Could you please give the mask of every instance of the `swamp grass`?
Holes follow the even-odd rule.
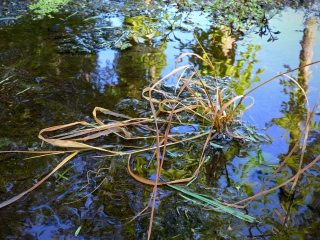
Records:
[[[40,131],[38,136],[42,141],[67,150],[68,151],[42,151],[24,152],[34,154],[38,157],[55,154],[69,154],[54,169],[31,188],[8,200],[0,203],[1,208],[13,203],[34,190],[63,166],[79,154],[89,151],[98,151],[104,153],[106,157],[127,156],[127,170],[131,177],[141,183],[153,186],[152,196],[156,196],[158,186],[167,185],[181,193],[184,198],[202,206],[222,212],[226,212],[246,221],[253,222],[258,220],[236,209],[244,209],[257,198],[273,191],[292,182],[291,192],[293,192],[300,176],[308,169],[320,160],[320,155],[303,168],[303,161],[304,153],[308,136],[309,126],[317,105],[310,109],[307,96],[305,92],[298,82],[286,75],[301,68],[297,68],[278,75],[260,84],[242,95],[236,95],[230,88],[220,85],[218,81],[208,84],[192,65],[178,66],[178,62],[185,56],[194,56],[202,61],[214,71],[215,67],[207,57],[192,53],[184,53],[176,59],[176,69],[155,83],[145,88],[142,92],[143,98],[149,102],[151,111],[143,117],[135,118],[99,107],[93,110],[94,124],[82,121],[46,128]],[[214,139],[220,134],[224,134],[241,141],[251,141],[252,137],[240,134],[237,128],[245,111],[253,105],[254,100],[249,95],[252,91],[281,76],[287,76],[302,92],[305,98],[306,104],[307,117],[304,130],[291,151],[255,194],[235,203],[222,202],[207,196],[191,192],[184,188],[172,184],[191,183],[198,175],[208,158],[206,150],[209,145],[220,148]],[[198,157],[190,171],[178,178],[165,178],[163,174],[168,157],[169,149],[182,143],[191,142],[196,140],[202,144]],[[283,167],[291,156],[299,147],[302,151],[298,169],[295,175],[273,188],[265,189],[267,185]],[[149,176],[143,175],[132,170],[136,155],[151,151],[152,158],[147,166],[154,166],[155,180],[150,180]],[[133,220],[151,207],[148,240],[151,236],[153,219],[155,212],[156,198],[152,198],[148,205]],[[163,90],[164,81],[173,77],[177,79],[176,88],[170,93]],[[183,132],[173,133],[171,129],[181,126],[195,126],[199,126],[190,134]],[[118,139],[115,143],[110,142],[104,143],[104,139]],[[251,102],[247,107],[242,103],[248,98]],[[302,66],[305,67],[317,63],[318,61]],[[119,149],[119,138],[123,144]],[[144,144],[132,145],[137,142]],[[300,143],[302,139],[302,147]]]

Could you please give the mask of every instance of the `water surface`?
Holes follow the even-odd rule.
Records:
[[[118,3],[112,2],[101,2],[84,15],[79,13],[67,18],[71,13],[55,15],[54,19],[30,20],[34,17],[30,13],[17,20],[2,21],[0,32],[0,73],[1,150],[54,150],[59,149],[42,143],[36,138],[40,130],[47,127],[78,121],[94,122],[91,113],[95,106],[126,112],[118,103],[124,99],[136,99],[140,101],[142,89],[169,73],[175,68],[175,60],[181,53],[188,52],[203,54],[191,31],[178,28],[172,31],[161,26],[151,40],[139,35],[138,40],[128,39],[132,46],[122,50],[96,45],[88,50],[61,51],[60,43],[68,44],[71,34],[82,37],[97,28],[112,29],[108,36],[118,36],[128,27],[124,22],[126,17],[141,16],[161,16],[163,10],[173,13],[174,7],[162,5],[147,5],[143,2],[134,3],[130,1]],[[145,213],[134,221],[128,222],[144,208],[152,192],[152,188],[141,184],[131,178],[126,169],[126,157],[106,158],[96,158],[103,153],[89,152],[76,157],[60,170],[60,174],[67,170],[65,177],[51,177],[41,186],[18,201],[0,210],[0,238],[7,239],[146,239],[150,213]],[[227,142],[223,150],[215,150],[191,189],[229,202],[233,202],[254,194],[289,152],[302,129],[305,119],[304,103],[294,87],[285,82],[289,78],[281,77],[250,94],[254,99],[255,105],[245,113],[243,120],[246,124],[255,126],[259,133],[270,136],[272,143],[259,143],[250,148],[242,148],[235,142]],[[247,210],[249,214],[259,219],[259,223],[249,224],[229,215],[207,210],[184,199],[171,189],[162,186],[159,191],[159,203],[153,227],[153,239],[189,239],[268,238],[280,230],[284,236],[311,239],[318,236],[320,210],[318,202],[319,168],[318,164],[302,176],[294,200],[286,197],[286,189],[277,190],[254,201]],[[207,16],[196,10],[189,17],[195,23],[187,26],[193,29],[202,45],[219,69],[216,73],[219,77],[231,76],[235,83],[234,90],[241,94],[260,83],[278,74],[300,66],[303,52],[308,52],[306,62],[320,60],[319,36],[318,23],[305,18],[303,11],[288,8],[271,20],[269,25],[273,32],[281,32],[275,41],[268,41],[270,34],[262,37],[252,31],[244,36],[230,35],[225,31],[213,28]],[[1,154],[0,200],[4,201],[26,190],[53,169],[64,156],[52,156],[35,159],[25,159],[26,154]],[[311,107],[316,104],[320,87],[320,74],[319,63],[310,67],[307,73],[295,71],[289,74],[292,78],[297,79],[307,93]],[[308,141],[304,165],[310,162],[319,154],[319,127],[313,127]],[[299,151],[267,187],[276,186],[296,173]],[[179,64],[193,63],[204,75],[209,74],[206,66],[193,58],[186,57]],[[144,164],[151,158],[150,153],[135,157],[139,163]],[[315,126],[319,126],[319,107],[314,118]],[[281,226],[288,211],[290,216],[287,226]],[[173,153],[186,157],[182,149],[173,149]],[[82,226],[79,236],[75,238],[74,234],[78,226]],[[166,83],[173,86],[176,80],[171,77]],[[311,47],[302,44],[309,39]],[[201,147],[192,154],[200,154]],[[179,166],[184,159],[174,165]]]

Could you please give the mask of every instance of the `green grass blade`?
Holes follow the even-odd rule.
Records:
[[[193,202],[195,204],[200,205],[211,210],[215,210],[215,211],[223,213],[222,212],[224,211],[219,208],[215,208],[210,205],[206,204],[203,203],[194,199],[193,199],[181,194],[178,194],[182,197],[189,201]]]
[[[202,201],[208,205],[210,205],[216,208],[219,208],[219,211],[222,211],[231,214],[236,217],[238,218],[246,221],[252,223],[256,221],[256,218],[253,217],[243,213],[239,211],[232,208],[228,207],[224,205],[219,201],[215,199],[211,198],[212,199],[206,197],[203,195],[196,194],[179,187],[172,185],[168,184],[167,186],[168,186],[181,192],[198,200]]]
[[[78,236],[81,230],[82,226],[79,226],[75,232],[75,234],[73,235]]]

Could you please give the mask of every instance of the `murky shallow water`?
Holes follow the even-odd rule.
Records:
[[[133,46],[125,50],[96,49],[97,53],[59,53],[56,48],[56,33],[79,33],[99,25],[98,20],[89,23],[77,15],[65,21],[59,17],[30,22],[30,15],[0,28],[1,93],[1,137],[10,139],[1,148],[5,150],[57,149],[48,145],[42,146],[36,136],[42,128],[83,120],[92,121],[91,112],[95,106],[111,109],[123,98],[141,99],[141,90],[151,82],[156,80],[173,70],[176,57],[183,52],[202,53],[191,33],[177,28],[164,39],[162,35],[155,36],[151,45],[147,39],[139,38],[139,44],[131,41]],[[150,214],[146,213],[133,222],[128,221],[144,208],[152,192],[151,188],[138,183],[128,175],[126,167],[126,157],[110,158],[97,158],[101,153],[89,152],[74,159],[60,171],[68,170],[64,178],[52,177],[42,185],[19,201],[0,210],[0,238],[9,239],[142,239],[146,238]],[[319,187],[318,177],[319,167],[313,167],[302,179],[291,209],[289,227],[282,227],[281,222],[291,203],[283,190],[278,190],[253,202],[247,210],[249,214],[258,218],[261,223],[249,224],[229,215],[206,210],[183,199],[172,189],[161,187],[159,193],[160,200],[153,226],[153,239],[199,239],[269,237],[273,228],[281,229],[284,235],[279,237],[306,236],[318,237],[320,210],[318,205]],[[261,133],[268,134],[273,140],[272,144],[262,144],[256,149],[242,149],[234,143],[224,149],[224,153],[215,153],[202,171],[193,189],[198,192],[208,194],[232,202],[253,194],[274,170],[274,165],[279,163],[289,151],[291,138],[295,137],[295,130],[300,127],[295,117],[304,114],[294,102],[294,90],[278,81],[272,82],[252,93],[256,104],[243,115],[245,121],[256,126]],[[258,77],[263,81],[277,74],[299,66],[305,27],[302,12],[288,9],[270,22],[272,30],[281,32],[275,42],[267,42],[269,36],[261,37],[253,33],[243,37],[232,38],[213,28],[199,12],[194,12],[192,18],[200,27],[195,31],[207,52],[212,54],[215,63],[220,63],[220,76],[231,74],[239,79],[240,91],[246,90],[256,85],[252,80]],[[4,201],[30,187],[56,166],[64,156],[25,160],[26,155],[10,154],[1,154],[0,200]],[[320,87],[320,64],[310,67],[310,78],[306,80],[310,105],[315,104]],[[319,152],[319,131],[314,130],[308,144],[305,162],[311,162]],[[297,159],[293,159],[278,175],[269,187],[275,186],[291,176],[295,171]],[[319,31],[314,30],[313,60],[320,60]],[[125,18],[121,12],[108,18],[109,26],[119,27]],[[200,69],[207,68],[191,58],[180,64],[192,62]],[[78,226],[82,226],[79,236],[75,238],[74,234]],[[257,157],[263,155],[264,164],[257,164]],[[319,123],[319,109],[314,119]],[[259,70],[266,68],[262,74],[256,74]],[[250,73],[250,78],[240,77]],[[171,78],[168,84],[175,84]],[[297,77],[296,71],[290,76]],[[100,170],[99,175],[92,172]],[[98,186],[98,190],[90,194]]]

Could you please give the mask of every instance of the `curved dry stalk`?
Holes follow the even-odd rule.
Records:
[[[122,118],[127,119],[133,119],[130,117],[122,114],[116,113],[107,109],[99,107],[95,107],[92,113],[94,118],[97,123],[101,125],[106,125],[100,121],[97,117],[97,113],[98,111],[103,113],[107,115],[111,115],[113,116]]]

